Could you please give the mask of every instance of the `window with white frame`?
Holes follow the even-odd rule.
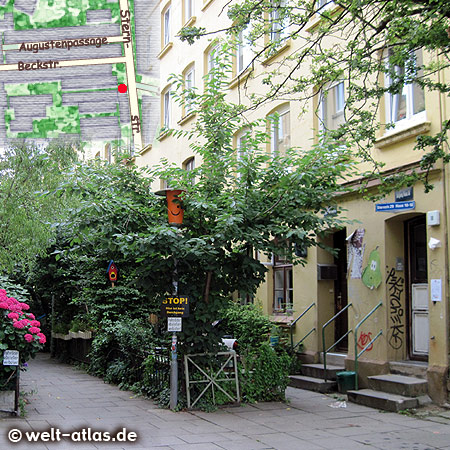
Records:
[[[335,4],[334,1],[330,0],[317,0],[317,11],[319,12],[332,7],[336,5]]]
[[[171,42],[171,9],[170,4],[165,10],[163,13],[163,18],[162,22],[163,28],[163,48]]]
[[[239,132],[236,137],[236,150],[237,154],[236,154],[238,162],[242,160],[247,151],[247,142],[249,135],[249,131],[250,130],[246,129]],[[238,178],[242,178],[242,174],[239,170],[238,174]]]
[[[187,23],[194,15],[194,0],[184,0],[184,7],[183,5],[184,11],[183,9],[184,15],[184,23]]]
[[[281,43],[287,38],[287,18],[284,16],[282,8],[286,7],[287,0],[271,0],[271,8],[269,13],[270,27],[270,42]]]
[[[252,53],[249,38],[249,28],[240,32],[238,36],[237,59],[236,63],[237,75],[246,69],[247,69],[252,60]]]
[[[218,47],[219,46],[215,45],[208,50],[206,58],[207,62],[207,73],[208,73],[215,67],[218,53]]]
[[[171,127],[172,115],[172,102],[171,87],[168,87],[163,91],[162,96],[162,126],[165,128],[169,128]]]
[[[195,157],[189,157],[183,164],[183,169],[187,172],[192,172],[195,168]],[[190,178],[190,181],[193,186],[195,183],[195,177],[193,177],[193,174],[191,174],[192,178]]]
[[[290,147],[291,140],[290,131],[290,112],[289,107],[285,106],[273,114],[270,120],[271,122],[271,149],[272,153],[285,154],[286,150]]]
[[[387,87],[391,87],[397,92],[390,92],[386,93],[386,122],[396,126],[407,125],[412,122],[425,120],[426,116],[425,111],[425,98],[424,91],[420,85],[412,79],[423,76],[422,64],[423,65],[422,51],[420,50],[411,55],[411,59],[406,65],[400,66],[397,65],[392,67],[391,74],[386,76],[386,83]]]
[[[319,130],[336,130],[339,126],[345,122],[345,116],[344,112],[345,106],[345,86],[343,81],[336,82],[329,87],[321,91],[319,95]]]
[[[185,162],[183,165],[184,171],[185,169],[188,173],[189,172],[195,169],[195,159],[196,158],[192,157],[185,161]]]
[[[193,104],[192,99],[189,98],[190,92],[193,91],[195,84],[195,69],[193,65],[192,67],[188,68],[184,75],[185,91],[185,97],[186,95],[184,109],[185,114],[189,114],[193,109]]]
[[[108,163],[111,163],[112,159],[112,154],[111,145],[109,142],[105,147],[105,158]]]
[[[293,306],[293,265],[284,260],[278,260],[274,257],[273,275],[274,279],[274,289],[273,312],[283,312],[287,310],[292,310]]]

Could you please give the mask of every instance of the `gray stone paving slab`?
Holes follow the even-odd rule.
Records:
[[[391,413],[381,413],[374,409],[363,407],[335,409],[329,406],[337,400],[322,394],[287,389],[289,403],[272,402],[225,408],[212,413],[197,411],[174,412],[160,409],[151,401],[119,389],[68,365],[56,363],[46,355],[39,355],[35,361],[31,361],[29,371],[24,374],[22,390],[36,390],[28,397],[27,418],[0,417],[0,449],[11,448],[6,437],[8,431],[13,428],[42,431],[54,427],[66,432],[78,431],[83,428],[114,433],[123,428],[138,433],[139,441],[132,443],[111,442],[107,443],[90,442],[28,443],[23,442],[13,448],[48,449],[147,449],[241,450],[262,449],[312,450],[321,449],[345,450],[374,449],[401,449],[414,450],[450,448],[450,421],[445,416],[440,418],[447,424]]]
[[[173,445],[170,447],[176,450],[208,450],[221,449],[222,447],[211,442],[207,443],[185,444],[177,445]]]
[[[220,447],[227,450],[257,450],[273,448],[274,447],[268,447],[267,445],[257,441],[255,441],[249,438],[242,438],[244,439],[230,441],[226,442],[219,442]]]
[[[345,450],[352,450],[367,449],[368,447],[367,445],[356,442],[350,439],[345,438],[341,438],[337,440],[336,438],[319,438],[313,442],[322,449]]]

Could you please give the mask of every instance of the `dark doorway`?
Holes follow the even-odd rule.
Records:
[[[337,267],[337,278],[334,282],[335,308],[335,315],[337,313],[347,306],[348,301],[347,278],[347,251],[346,230],[345,228],[333,234],[333,246],[338,252],[334,259],[334,262]],[[335,321],[335,342],[343,336],[348,330],[348,316],[347,312],[343,312]],[[347,352],[348,348],[348,338],[346,337],[336,346],[335,350],[339,352]]]
[[[408,325],[409,355],[411,359],[426,360],[428,356],[429,334],[428,311],[428,288],[427,255],[426,220],[424,215],[420,216],[405,222],[407,273],[407,297]]]

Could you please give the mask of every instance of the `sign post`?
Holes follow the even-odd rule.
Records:
[[[16,366],[16,383],[15,390],[14,407],[14,411],[4,411],[7,412],[13,412],[17,416],[19,413],[19,402],[20,384],[19,375],[20,377],[19,362],[19,351],[15,350],[5,350],[3,354],[3,366]]]
[[[170,225],[174,227],[181,227],[183,223],[184,211],[181,195],[185,190],[179,189],[173,189],[169,188],[158,191],[154,194],[166,197],[168,212],[168,220]],[[177,311],[180,306],[180,302],[176,303],[175,300],[181,300],[178,296],[177,265],[177,261],[174,257],[173,285],[174,287],[174,297],[168,297],[163,302],[163,314],[169,317],[180,317],[179,328],[181,332],[181,317],[185,317],[189,314],[188,307],[188,300],[185,296],[187,311],[186,315]],[[173,331],[171,350],[171,377],[170,408],[173,409],[177,406],[178,386],[177,344],[176,329],[172,330],[168,322],[168,331]],[[170,307],[172,304],[173,308]]]
[[[171,297],[166,297],[162,305],[162,315],[167,317],[168,321],[168,331],[172,331],[171,356],[170,393],[170,408],[175,410],[178,400],[178,373],[177,350],[177,331],[182,331],[182,317],[187,317],[189,314],[189,300],[187,296],[183,296],[175,294]],[[176,292],[177,290],[177,285],[174,284]]]

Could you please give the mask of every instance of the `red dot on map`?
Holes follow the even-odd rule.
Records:
[[[127,91],[127,86],[124,84],[119,84],[118,89],[119,93],[126,93]]]

